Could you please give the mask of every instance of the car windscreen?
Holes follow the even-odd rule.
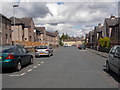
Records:
[[[47,49],[47,46],[37,46],[34,48],[39,49]]]
[[[11,47],[7,46],[9,47],[0,47],[0,53],[10,53],[14,52],[14,47]]]

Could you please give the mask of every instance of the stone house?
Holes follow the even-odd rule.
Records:
[[[114,45],[119,44],[119,37],[120,33],[118,32],[120,32],[119,25],[119,18],[114,16],[109,17],[111,18],[105,18],[104,24],[106,37],[109,37],[111,42],[111,45]]]
[[[12,39],[13,43],[15,41],[24,41],[24,29],[25,25],[22,21],[17,18],[15,18],[15,27],[14,24],[14,17],[11,17],[10,20],[12,21],[11,24],[11,29],[13,30],[12,33]]]
[[[43,43],[46,43],[46,31],[45,27],[37,27],[35,28],[36,30],[36,41]]]
[[[0,37],[1,35],[0,40],[0,44],[3,45],[11,45],[12,43],[12,35],[11,24],[11,20],[9,19],[5,16],[1,14],[0,15]]]
[[[25,24],[24,31],[24,41],[30,41],[34,42],[35,40],[35,34],[34,29],[35,31],[35,26],[32,18],[17,18]]]

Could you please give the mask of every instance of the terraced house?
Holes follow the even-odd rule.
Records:
[[[32,18],[19,18],[24,24],[25,22],[24,35],[24,41],[36,41],[34,39],[35,33],[34,32],[35,26]]]
[[[105,37],[105,32],[104,25],[103,27],[101,23],[99,23],[98,26],[95,26],[94,31],[94,41],[95,39],[94,48],[97,49],[98,49],[99,45],[99,39]]]
[[[105,29],[106,37],[109,37],[111,42],[111,46],[112,45],[120,44],[119,39],[120,41],[120,35],[119,37],[120,33],[120,29],[119,24],[120,24],[119,19],[119,17],[112,16],[109,18],[105,18],[104,25]]]
[[[52,32],[46,31],[46,28],[44,27],[38,27],[34,28],[36,29],[36,39],[37,41],[43,43],[41,44],[46,44],[54,46],[58,46],[59,44],[59,35],[58,31]]]
[[[0,33],[1,35],[0,42],[1,40],[0,44],[3,45],[11,45],[12,43],[12,35],[11,24],[11,20],[9,19],[5,16],[1,14],[0,15],[0,23],[1,21],[0,28]]]
[[[35,28],[36,30],[36,41],[43,43],[46,43],[46,31],[45,27],[37,27]]]
[[[15,27],[14,24],[14,17],[11,17],[10,20],[12,21],[11,24],[11,29],[13,30],[12,33],[12,40],[14,44],[14,41],[24,41],[24,31],[25,25],[22,21],[17,18],[15,18]]]
[[[54,46],[58,46],[59,44],[59,35],[58,31],[52,32],[50,32],[46,31],[46,40],[48,44]]]

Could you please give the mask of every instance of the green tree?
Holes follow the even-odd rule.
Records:
[[[106,37],[102,38],[100,38],[99,41],[101,47],[106,47],[107,49],[110,45],[110,38]]]

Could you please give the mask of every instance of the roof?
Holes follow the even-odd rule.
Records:
[[[109,25],[107,26],[116,26],[114,25],[118,24],[118,18],[105,18],[105,22]]]
[[[87,39],[89,36],[89,34],[86,34]]]
[[[0,17],[4,18],[10,21],[11,21],[11,20],[7,18],[7,17],[0,13]]]
[[[24,22],[23,22],[17,18],[15,18],[15,24],[24,24]],[[11,17],[10,20],[12,21],[11,24],[14,24],[14,17]]]
[[[42,34],[44,34],[45,28],[46,27],[35,27],[37,31],[41,33]]]
[[[25,26],[30,26],[30,22],[32,21],[32,18],[20,18],[18,19],[25,23]]]
[[[94,35],[94,31],[95,30],[89,32],[90,35]]]
[[[54,32],[50,32],[46,31],[46,35],[53,36],[51,37],[56,37],[58,35]]]
[[[104,31],[104,26],[96,26],[95,29],[98,33],[99,32]]]

